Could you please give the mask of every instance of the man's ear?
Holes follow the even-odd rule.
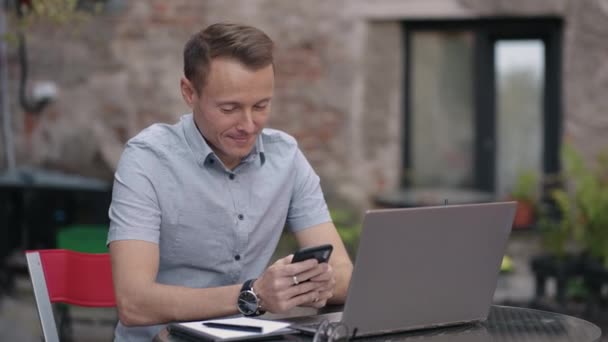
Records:
[[[183,77],[180,80],[180,88],[182,96],[184,100],[191,109],[195,101],[197,96],[196,91],[193,84],[187,79],[187,78]]]

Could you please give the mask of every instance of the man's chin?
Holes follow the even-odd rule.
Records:
[[[253,146],[250,146],[246,147],[237,147],[232,150],[232,155],[236,156],[240,159],[244,158],[250,154],[253,149]]]

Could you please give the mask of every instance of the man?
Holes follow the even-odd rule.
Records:
[[[266,311],[277,313],[299,306],[322,307],[328,302],[340,303],[344,301],[352,270],[352,264],[332,222],[319,183],[319,179],[291,137],[283,132],[264,128],[270,112],[274,86],[273,43],[262,31],[252,27],[230,24],[215,24],[196,34],[187,43],[184,50],[184,75],[180,83],[182,96],[193,111],[174,125],[152,125],[129,141],[116,171],[112,202],[109,213],[111,221],[108,239],[120,322],[115,331],[115,340],[148,341],[168,322],[194,320],[237,314],[256,316]],[[286,223],[301,248],[330,243],[335,248],[329,262],[320,264],[315,259],[291,264],[291,255],[283,258],[266,268]]]

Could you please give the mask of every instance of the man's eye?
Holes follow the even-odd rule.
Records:
[[[254,106],[254,110],[258,110],[259,111],[264,110],[268,107],[269,103],[269,101],[264,101],[259,103],[255,105]]]
[[[233,113],[236,109],[236,107],[220,107],[220,110],[224,113]]]

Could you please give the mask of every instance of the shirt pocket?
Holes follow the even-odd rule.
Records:
[[[178,216],[175,228],[175,237],[171,249],[176,263],[189,268],[193,268],[214,273],[225,273],[227,263],[231,262],[231,255],[230,251],[233,249],[234,239],[232,227],[233,223],[229,214],[225,212],[209,212],[180,210]]]

